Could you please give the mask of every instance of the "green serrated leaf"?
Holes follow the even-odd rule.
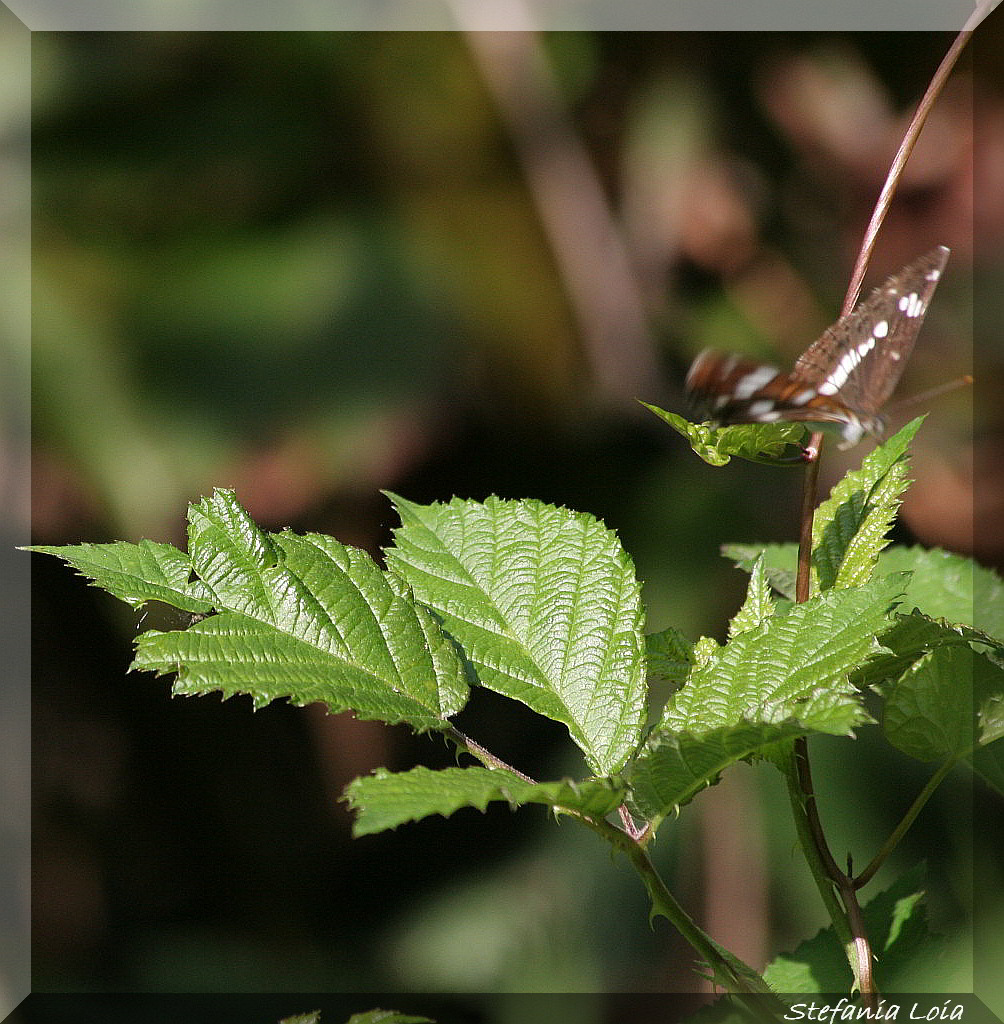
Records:
[[[694,665],[686,684],[670,699],[661,719],[626,774],[632,789],[632,801],[645,818],[659,819],[692,799],[702,789],[717,782],[721,772],[735,762],[755,756],[770,756],[775,744],[813,733],[848,734],[857,725],[870,720],[847,675],[880,650],[874,635],[886,625],[904,581],[894,576],[860,587],[827,594],[791,608],[786,616],[767,618],[734,635],[725,648],[704,640],[694,648]],[[757,569],[754,587],[759,599],[766,593],[766,576]]]
[[[768,581],[773,588],[789,600],[795,599],[798,548],[796,544],[772,544],[762,545],[733,543],[721,545],[721,554],[732,562],[738,568],[750,573],[757,559],[762,556]]]
[[[780,466],[805,465],[798,460],[781,461],[806,435],[806,428],[799,423],[757,424],[744,424],[715,428],[707,424],[692,423],[683,417],[644,402],[639,402],[688,440],[693,450],[709,465],[720,467],[728,464],[732,457],[739,457],[760,464]]]
[[[909,615],[896,615],[890,628],[881,635],[880,640],[883,650],[853,674],[853,680],[859,688],[869,687],[880,689],[884,682],[898,677],[919,659],[942,645],[962,643],[965,638],[961,627],[933,620],[915,610]]]
[[[218,598],[218,608],[242,612],[261,621],[273,621],[271,589],[263,576],[267,571],[280,569],[280,553],[268,535],[258,527],[238,501],[233,490],[216,489],[211,497],[189,506],[188,515],[189,554],[196,573]]]
[[[663,631],[646,635],[646,662],[649,679],[661,679],[671,683],[682,683],[690,670],[693,661],[692,646],[680,631],[671,626]]]
[[[901,496],[908,484],[907,452],[909,443],[923,421],[922,416],[908,424],[865,458],[859,470],[849,472],[833,489],[828,499],[817,508],[814,516],[812,537],[814,574],[820,590],[860,585],[871,577],[879,553],[888,542],[886,535],[896,516]]]
[[[265,534],[256,527],[229,491],[217,491],[213,497],[190,509],[192,563],[214,593],[213,604],[221,612],[178,632],[149,631],[137,638],[133,668],[178,674],[172,690],[177,694],[248,693],[258,708],[280,697],[298,704],[322,702],[334,713],[352,709],[361,718],[407,723],[420,730],[446,728],[446,719],[462,708],[468,692],[463,661],[427,610],[399,591],[399,584],[386,576],[367,554],[322,535]]]
[[[891,625],[878,639],[884,650],[852,674],[856,687],[882,689],[884,684],[899,677],[938,648],[968,644],[987,654],[991,664],[1004,665],[1004,642],[997,637],[1004,632],[1004,592],[999,575],[965,557],[934,549],[892,547],[880,553],[875,573],[883,575],[899,571],[907,581],[902,607],[915,609],[910,615],[895,615]],[[795,545],[772,545],[763,551],[769,579],[784,586],[787,571],[796,556]],[[984,745],[998,736],[1003,711],[997,698],[988,692],[980,706],[979,734]],[[1004,772],[999,771],[996,754],[978,749],[967,755],[978,773],[992,786],[1004,789]],[[722,551],[741,568],[749,569],[759,549],[751,545],[729,545]],[[925,742],[915,749],[924,751],[930,760],[949,755],[940,743]],[[977,620],[999,633],[994,635],[969,624]],[[994,675],[988,666],[986,675]]]
[[[963,643],[942,645],[919,659],[887,690],[883,714],[883,730],[889,742],[908,755],[924,761],[931,761],[968,756],[975,747],[988,744],[1004,735],[1004,669]]]
[[[280,1020],[278,1024],[319,1024],[320,1020],[320,1011],[313,1011],[307,1013],[294,1015]]]
[[[873,898],[863,909],[865,928],[876,956],[873,971],[879,990],[895,990],[895,975],[922,953],[930,952],[939,942],[929,931],[924,904],[923,867],[918,867],[900,877],[889,889]],[[800,993],[804,995],[850,991],[852,975],[843,949],[832,928],[828,927],[790,953],[778,957],[764,970],[764,978],[776,991]]]
[[[94,584],[137,609],[150,601],[159,601],[193,614],[207,614],[213,610],[213,594],[200,579],[190,580],[193,568],[190,558],[171,544],[142,540],[137,544],[122,542],[60,546],[33,546],[25,550],[55,555],[67,562]]]
[[[751,575],[744,604],[730,622],[728,628],[728,635],[730,639],[741,633],[760,626],[774,614],[774,605],[770,595],[770,586],[764,566],[764,557],[761,553],[751,568]]]
[[[626,791],[624,786],[606,778],[576,782],[570,779],[535,784],[503,769],[491,770],[482,767],[453,768],[434,771],[421,766],[396,774],[380,768],[371,775],[355,779],[346,789],[345,798],[356,816],[352,834],[359,836],[375,833],[435,814],[447,817],[465,806],[483,811],[491,801],[504,801],[515,807],[528,803],[545,804],[557,810],[576,812],[596,817],[604,817],[623,803]]]
[[[433,610],[470,659],[483,685],[523,702],[537,712],[565,724],[596,775],[618,771],[638,743],[645,710],[643,611],[633,565],[616,536],[594,517],[533,501],[461,501],[423,506],[392,496],[403,522],[387,555],[388,568],[406,581],[418,599]]]
[[[792,607],[786,616],[774,616],[759,627],[737,635],[706,664],[694,669],[687,683],[669,700],[660,725],[671,730],[701,735],[713,729],[743,722],[775,725],[794,720],[813,730],[845,735],[868,717],[846,677],[879,649],[875,636],[888,626],[890,614],[903,588],[903,580],[894,576],[842,591],[828,593]]]
[[[1004,669],[996,663],[977,655],[976,661],[979,667],[974,680],[975,697],[977,704],[977,723],[976,736],[978,745],[983,746],[990,745],[1004,738]]]
[[[771,744],[805,735],[814,730],[794,721],[768,725],[743,722],[710,730],[699,735],[656,729],[648,739],[639,755],[629,766],[625,775],[632,792],[632,804],[643,818],[650,821],[664,818],[696,797],[701,791],[717,783],[722,772],[732,764],[759,754]]]
[[[715,662],[724,648],[713,638],[701,636],[694,645],[692,653],[694,664],[697,668],[704,668]]]
[[[911,576],[904,601],[905,607],[915,606],[931,618],[944,619],[952,623],[965,623],[1004,643],[1004,582],[997,573],[978,564],[970,558],[935,548],[893,546],[881,553],[877,571],[884,573],[909,571]]]

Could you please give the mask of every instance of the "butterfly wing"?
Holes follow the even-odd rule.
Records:
[[[686,390],[692,405],[716,426],[746,423],[802,422],[814,429],[835,431],[840,434],[846,444],[856,443],[865,428],[853,413],[831,399],[823,399],[814,388],[809,388],[772,366],[707,349],[696,358],[686,379]]]
[[[814,429],[833,430],[840,434],[846,444],[855,443],[871,425],[863,425],[855,414],[838,400],[820,395],[816,388],[772,366],[706,349],[697,357],[687,377],[686,390],[692,405],[716,426],[746,423],[802,422]]]
[[[838,396],[844,405],[869,418],[874,418],[896,387],[913,348],[932,296],[947,262],[950,250],[941,245],[907,266],[874,291],[849,314],[836,322],[798,359],[789,379],[798,388],[814,387],[822,397]]]
[[[898,383],[949,255],[949,249],[941,245],[893,275],[850,314],[838,321],[804,352],[788,375],[772,367],[736,356],[706,351],[696,358],[685,381],[688,397],[719,425],[749,422],[803,422],[813,428],[834,430],[841,435],[845,448],[856,443],[865,432],[882,433],[882,420],[879,410]]]

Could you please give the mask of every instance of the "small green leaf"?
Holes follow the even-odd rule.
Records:
[[[902,606],[908,609],[915,607],[932,619],[943,619],[950,623],[966,624],[1004,642],[1004,583],[997,573],[976,563],[970,558],[933,548],[890,546],[879,554],[875,570],[876,575],[886,576],[895,573],[910,573]],[[721,550],[737,567],[749,572],[756,558],[763,553],[768,578],[773,587],[790,599],[794,599],[794,584],[797,561],[797,544],[725,544]]]
[[[279,1024],[319,1024],[320,1020],[320,1011],[314,1011],[300,1014],[285,1018],[279,1021]]]
[[[813,567],[821,590],[858,585],[870,579],[879,553],[888,542],[886,535],[896,516],[901,496],[909,482],[907,476],[907,452],[909,443],[924,420],[919,416],[865,458],[859,470],[849,472],[833,489],[828,499],[816,509],[813,524]]]
[[[770,595],[770,587],[764,566],[764,557],[761,553],[751,568],[751,576],[745,601],[742,607],[729,623],[728,632],[729,638],[733,638],[740,633],[756,628],[768,620],[774,614],[774,605]]]
[[[786,616],[774,616],[757,628],[738,634],[706,664],[694,669],[686,685],[669,700],[660,725],[675,731],[702,734],[713,729],[742,722],[776,725],[791,720],[820,731],[845,734],[868,717],[846,677],[880,649],[874,636],[888,627],[890,613],[902,592],[904,581],[895,576],[843,591],[824,594],[791,608]]]
[[[718,728],[696,735],[657,728],[647,740],[640,754],[627,768],[626,778],[631,788],[631,803],[646,820],[661,819],[689,802],[706,788],[717,783],[722,772],[736,762],[755,756],[772,744],[804,735],[815,730],[796,721],[768,725],[743,722]]]
[[[704,639],[694,648],[694,665],[684,686],[671,697],[660,721],[627,771],[634,806],[649,820],[660,818],[692,799],[702,789],[717,782],[721,772],[735,762],[755,756],[769,756],[774,744],[812,733],[849,734],[856,725],[870,720],[847,676],[880,650],[874,635],[886,625],[904,581],[896,576],[860,587],[831,592],[791,608],[785,616],[769,617],[734,635],[724,648]],[[766,577],[758,570],[753,588],[761,598],[766,592]]]
[[[682,633],[673,627],[669,627],[663,631],[646,635],[646,661],[649,680],[660,679],[673,684],[678,684],[684,682],[693,662],[692,646]]]
[[[537,712],[565,724],[596,775],[618,771],[638,743],[645,710],[643,611],[633,565],[614,534],[594,517],[533,501],[462,501],[420,506],[392,496],[403,523],[386,555],[388,567],[411,587],[417,599],[432,609],[472,663],[483,685],[524,703]]]
[[[984,746],[997,742],[1004,737],[1004,670],[996,663],[976,655],[977,670],[974,679],[975,698],[977,703],[976,739],[979,745]]]
[[[33,546],[25,550],[55,555],[65,561],[98,586],[135,608],[139,608],[152,599],[194,614],[206,614],[213,610],[213,594],[201,580],[190,580],[194,568],[188,555],[169,544],[142,540],[137,544],[122,542],[60,546]]]
[[[692,652],[694,667],[699,668],[704,668],[714,663],[720,655],[723,649],[714,638],[701,636],[694,645]]]
[[[345,1024],[435,1024],[432,1020],[428,1018],[403,1014],[392,1010],[375,1009],[366,1012],[354,1014]]]
[[[869,935],[876,958],[873,967],[878,990],[896,990],[895,975],[922,954],[930,953],[940,942],[929,932],[922,889],[923,873],[922,868],[916,868],[902,876],[886,891],[873,898],[863,909],[865,931]],[[795,992],[805,995],[850,991],[852,976],[844,951],[831,926],[800,945],[794,952],[777,957],[764,971],[764,979],[778,992]]]
[[[274,621],[272,597],[265,573],[279,568],[280,557],[274,543],[254,522],[231,490],[217,489],[211,497],[189,507],[189,554],[196,572],[219,599],[218,608],[242,612],[262,621]]]
[[[554,782],[532,783],[503,769],[491,770],[482,767],[454,768],[435,771],[420,766],[398,774],[379,768],[372,775],[357,778],[346,788],[345,798],[356,815],[352,834],[359,836],[375,833],[435,814],[447,817],[463,807],[473,807],[483,811],[491,801],[504,801],[515,807],[528,803],[544,804],[556,809],[602,818],[623,803],[626,792],[624,787],[607,778],[576,782],[568,779]]]
[[[962,624],[955,624],[929,618],[915,609],[910,615],[896,615],[890,628],[879,637],[884,650],[854,673],[853,680],[858,687],[870,687],[881,689],[884,682],[898,677],[919,659],[943,645],[957,645],[963,642],[988,646],[997,651],[1004,650],[1004,646],[990,637]]]
[[[890,628],[883,632],[880,639],[883,650],[853,673],[853,682],[860,688],[871,687],[879,690],[883,683],[900,675],[920,658],[944,643],[958,643],[962,638],[960,631],[946,624],[933,621],[915,610],[909,615],[896,615]]]
[[[693,423],[680,416],[644,402],[639,402],[689,441],[693,450],[709,465],[720,467],[728,464],[732,457],[740,457],[759,464],[774,465],[804,465],[800,460],[781,461],[806,435],[806,427],[797,423],[769,424],[745,424],[714,428],[706,424]]]
[[[739,568],[750,573],[757,559],[762,556],[764,561],[764,568],[771,586],[788,600],[795,600],[798,548],[796,544],[769,544],[763,545],[734,543],[721,545],[721,554]]]
[[[883,730],[889,742],[908,755],[924,761],[941,760],[966,756],[976,747],[990,743],[1004,735],[1004,669],[963,643],[944,644],[917,660],[897,681],[887,688],[883,716]]]

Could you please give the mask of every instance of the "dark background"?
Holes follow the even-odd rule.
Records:
[[[644,583],[649,628],[722,636],[745,582],[716,552],[723,541],[795,539],[800,472],[738,464],[710,469],[633,397],[683,411],[680,387],[689,360],[708,343],[790,363],[837,313],[863,229],[910,112],[951,40],[946,35],[686,35],[582,33],[519,38],[511,54],[451,34],[35,34],[33,38],[33,542],[50,544],[148,537],[183,545],[186,504],[229,485],[264,527],[325,531],[379,555],[394,521],[381,487],[415,500],[531,496],[597,514],[619,533]],[[252,714],[249,700],[168,699],[168,680],[126,674],[135,630],[171,621],[154,609],[144,617],[89,587],[53,559],[33,557],[33,988],[44,991],[685,991],[695,987],[692,951],[660,921],[650,930],[641,884],[586,831],[551,821],[542,809],[466,811],[353,842],[340,792],[350,779],[373,768],[454,763],[442,740],[280,704]],[[964,60],[935,111],[882,234],[869,284],[940,242],[954,251],[899,394],[908,395],[973,369],[972,292],[1000,306],[1004,209],[999,133],[1004,116],[998,61]],[[686,907],[723,943],[759,966],[827,923],[789,827],[782,784],[770,769],[739,768],[663,828],[653,854]],[[919,437],[898,539],[962,550],[1000,568],[1004,553],[996,527],[1002,487],[999,402],[961,391],[937,400]],[[981,880],[1001,877],[1001,805],[987,802],[973,839],[971,782],[963,771],[945,781],[875,888],[921,858],[929,863],[931,921],[949,936],[945,955],[902,985],[964,991],[972,985],[973,874],[984,914],[978,954],[1004,955],[1004,903]],[[831,846],[865,863],[932,771],[891,753],[865,728],[858,741],[814,745],[814,768]],[[476,696],[466,730],[527,772],[550,778],[577,765],[564,731],[491,694]],[[997,348],[977,345],[979,386],[999,395]],[[825,487],[859,461],[864,449],[825,455]],[[611,216],[628,260],[589,231]],[[986,26],[985,53],[1001,52],[1000,18]]]

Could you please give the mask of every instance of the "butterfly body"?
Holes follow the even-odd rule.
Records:
[[[854,446],[866,433],[881,437],[886,424],[880,410],[897,385],[912,350],[932,296],[946,264],[950,250],[940,245],[904,268],[871,293],[855,310],[832,325],[804,352],[790,372],[738,356],[706,350],[695,359],[685,380],[689,399],[705,410],[715,426],[742,423],[803,422],[812,429],[839,434],[842,448]]]

